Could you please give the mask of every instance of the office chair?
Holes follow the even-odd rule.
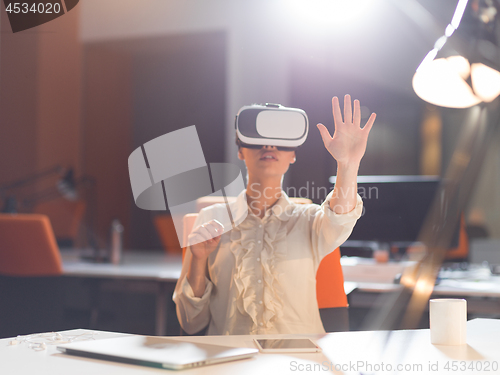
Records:
[[[463,213],[460,218],[458,243],[457,246],[446,251],[445,257],[445,261],[452,262],[467,262],[469,259],[469,237],[467,231],[465,217]]]
[[[33,210],[34,213],[48,216],[54,232],[58,245],[62,247],[73,247],[78,236],[81,223],[85,214],[86,208],[85,202],[81,200],[71,201],[63,199],[57,199],[51,201],[43,202],[36,205]]]
[[[155,215],[153,221],[157,232],[159,236],[164,249],[166,253],[177,254],[181,254],[182,250],[179,243],[174,225],[171,215],[167,214],[159,214]]]
[[[348,302],[344,287],[344,281],[342,269],[340,261],[340,251],[337,247],[337,249],[323,258],[318,268],[316,276],[316,294],[321,317],[324,327],[327,332],[348,331],[349,327]],[[192,213],[184,216],[183,221],[183,242],[187,244],[187,238],[192,230],[198,214]],[[204,197],[197,200],[197,208],[203,208],[209,206],[206,202],[212,202],[211,204],[224,203],[223,198],[215,199],[220,197]],[[300,204],[308,204],[313,202],[311,200],[304,198],[289,198],[294,202]],[[183,248],[182,258],[187,248]],[[204,334],[204,330],[196,334]],[[180,334],[186,334],[182,330]],[[234,200],[236,198],[230,197]]]
[[[60,255],[49,219],[45,215],[29,214],[0,214],[0,337],[12,337],[17,335],[66,329],[63,323],[63,299],[62,264]]]

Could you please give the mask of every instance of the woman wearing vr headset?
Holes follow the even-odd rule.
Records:
[[[360,101],[355,100],[353,110],[350,95],[344,97],[344,117],[342,115],[338,98],[334,96],[332,103],[335,130],[333,137],[324,125],[318,124],[325,148],[338,163],[337,178],[334,190],[328,195],[322,205],[311,204],[301,205],[292,203],[282,189],[283,176],[296,158],[294,149],[272,146],[249,145],[238,140],[238,157],[245,162],[248,173],[247,189],[238,196],[231,211],[248,210],[246,218],[229,232],[223,233],[224,228],[215,218],[223,205],[210,206],[200,212],[189,239],[192,244],[187,249],[182,272],[174,294],[179,321],[186,333],[193,334],[208,326],[208,334],[324,333],[316,298],[316,271],[323,257],[333,251],[347,239],[362,211],[362,201],[357,192],[357,175],[360,162],[365,152],[368,136],[376,117],[373,112],[365,126],[361,127]]]

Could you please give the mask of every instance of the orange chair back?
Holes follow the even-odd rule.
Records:
[[[171,215],[167,214],[159,214],[154,217],[154,223],[158,234],[162,243],[164,250],[168,253],[174,253],[178,254],[182,251],[178,240],[174,224]]]
[[[324,257],[317,271],[316,278],[316,293],[319,309],[327,308],[348,307],[348,302],[344,287],[344,281],[342,269],[340,261],[340,248],[336,250]],[[183,235],[184,243],[187,243],[187,237],[191,232],[198,214],[186,214],[183,219]],[[182,248],[182,258],[184,258],[186,248]]]
[[[59,239],[70,239],[75,241],[78,235],[80,226],[86,209],[86,205],[82,200],[70,201],[63,199],[58,199],[52,201],[44,202],[36,205],[33,211],[34,213],[48,216],[56,238]]]
[[[463,259],[467,259],[469,252],[469,241],[466,229],[466,224],[464,215],[462,213],[460,220],[459,236],[458,247],[450,249],[446,252],[445,258],[446,260]]]
[[[198,217],[198,214],[192,213],[194,214],[188,214],[183,217],[183,243],[187,245],[187,239],[192,230],[197,217]],[[182,260],[184,260],[185,252],[186,251],[186,247],[185,246],[182,250]]]
[[[316,292],[319,309],[327,308],[348,307],[348,302],[344,287],[344,280],[343,273],[340,261],[340,250],[338,247],[337,249],[323,258],[317,271],[316,278]]]
[[[51,224],[47,216],[35,214],[0,214],[0,274],[10,276],[53,276],[62,274],[62,263],[60,254],[52,228]]]

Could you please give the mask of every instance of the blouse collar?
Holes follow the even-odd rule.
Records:
[[[282,189],[281,195],[277,202],[270,208],[270,215],[273,215],[283,221],[288,221],[290,218],[293,211],[293,203],[289,199],[286,193]],[[231,210],[235,222],[240,222],[251,212],[248,206],[246,196],[246,190],[243,190],[238,196],[236,200],[232,204]]]

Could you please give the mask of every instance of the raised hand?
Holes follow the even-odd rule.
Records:
[[[206,260],[210,254],[216,249],[220,239],[220,237],[224,230],[223,224],[216,220],[212,220],[195,228],[188,237],[188,243],[193,257],[199,260]]]
[[[365,152],[368,136],[376,117],[376,113],[372,113],[365,126],[361,129],[361,113],[359,100],[354,100],[354,115],[352,111],[351,100],[350,95],[345,95],[344,100],[344,119],[342,119],[342,114],[340,108],[338,97],[333,97],[332,104],[333,115],[335,126],[335,131],[332,137],[326,127],[322,124],[317,125],[322,137],[325,147],[336,160],[338,164],[359,164]]]

